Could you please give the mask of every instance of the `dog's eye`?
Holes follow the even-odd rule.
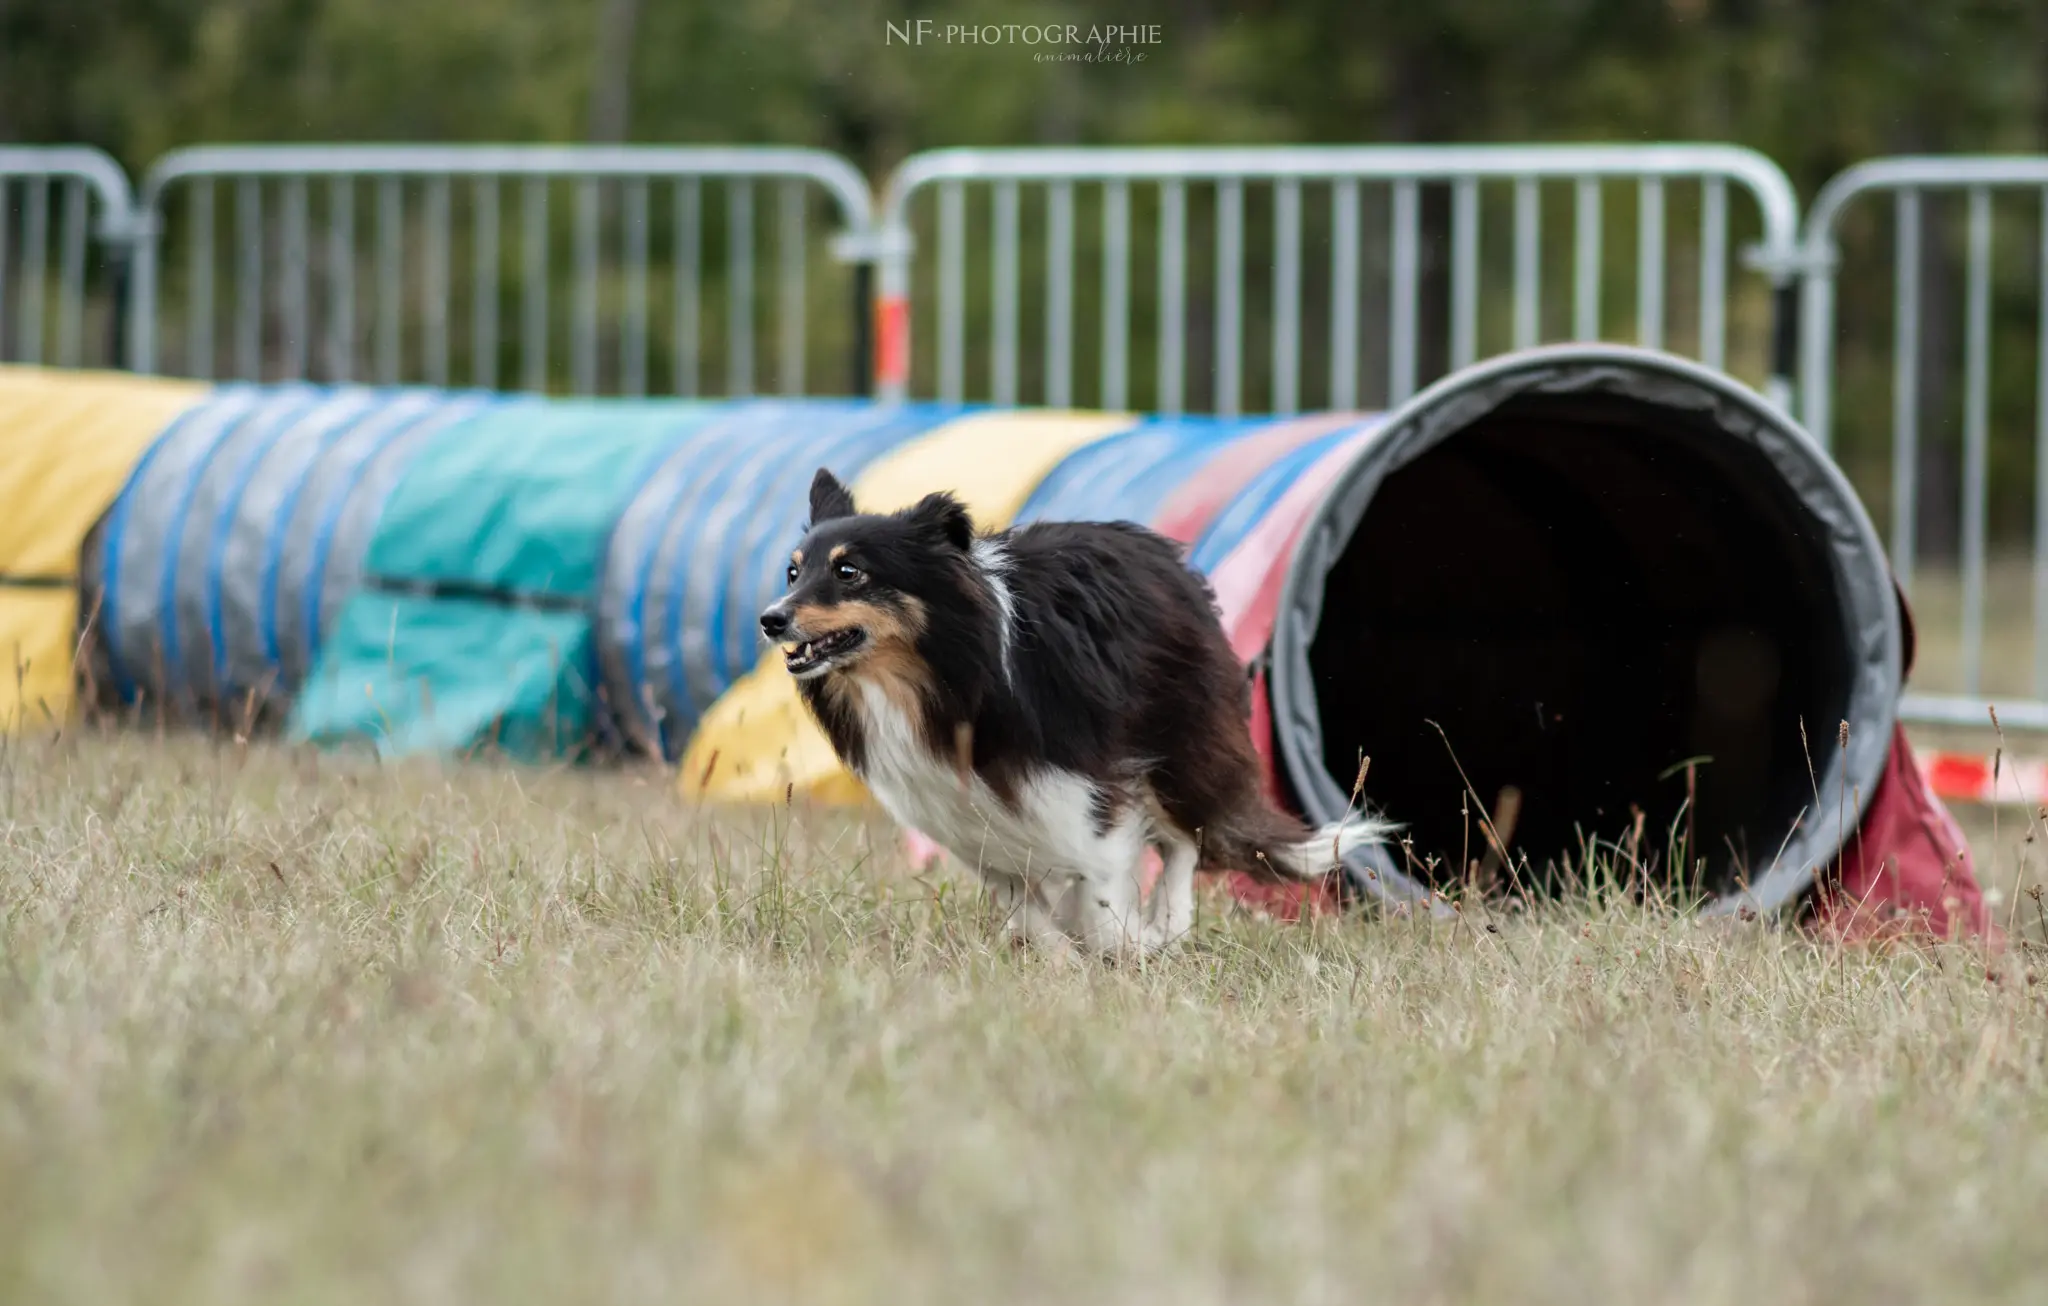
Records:
[[[793,586],[797,581],[799,570],[795,564],[791,564],[787,569],[786,575],[788,583]]]
[[[845,584],[856,584],[864,578],[863,573],[857,568],[850,564],[841,562],[835,569],[835,574],[838,580]]]

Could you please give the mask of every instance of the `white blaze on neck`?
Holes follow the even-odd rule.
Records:
[[[1012,561],[1003,542],[993,537],[983,536],[974,541],[971,554],[973,562],[981,573],[993,596],[999,613],[999,641],[1000,659],[1006,684],[1014,684],[1011,653],[1013,628],[1015,621],[1015,599],[1007,580]]]
[[[900,825],[923,832],[962,863],[985,874],[1000,873],[1031,880],[1088,872],[1118,861],[1102,852],[1104,836],[1095,831],[1095,787],[1084,777],[1049,767],[1036,768],[1023,777],[1013,801],[1005,802],[978,773],[962,772],[952,755],[932,752],[904,708],[877,686],[862,683],[857,701],[864,732],[864,758],[856,772],[877,801]],[[1129,853],[1133,865],[1143,849]]]

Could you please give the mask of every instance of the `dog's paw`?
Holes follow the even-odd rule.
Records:
[[[1162,921],[1147,922],[1141,936],[1140,946],[1143,955],[1149,958],[1164,956],[1178,950],[1193,933],[1192,928],[1174,928]]]

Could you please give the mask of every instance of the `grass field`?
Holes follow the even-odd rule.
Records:
[[[546,1302],[1765,1302],[2042,1301],[2048,1282],[2038,1231],[2048,1192],[2048,1077],[2042,992],[1957,948],[1844,951],[1759,925],[1712,926],[1599,902],[1435,926],[1410,919],[1272,925],[1205,898],[1199,938],[1182,954],[1143,969],[1064,969],[1004,949],[967,882],[911,876],[887,828],[844,815],[783,810],[744,819],[687,810],[660,776],[367,765],[275,748],[87,733],[9,743],[0,767],[0,1301],[29,1303]]]

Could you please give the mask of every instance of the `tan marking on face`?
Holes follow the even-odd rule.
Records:
[[[831,605],[802,605],[792,612],[800,628],[812,633],[813,638],[857,625],[866,632],[867,642],[825,681],[825,687],[835,694],[834,681],[850,686],[855,679],[877,685],[907,714],[916,711],[931,680],[929,669],[916,650],[916,640],[925,628],[927,617],[923,603],[907,596],[899,604],[886,606],[860,600]]]
[[[884,605],[858,600],[834,604],[805,604],[796,606],[791,613],[796,625],[814,639],[839,630],[858,627],[867,633],[869,650],[893,643],[912,646],[925,627],[925,610],[918,600],[907,598],[899,605]]]
[[[865,654],[847,669],[849,678],[874,684],[903,711],[915,721],[931,686],[931,671],[915,646],[926,625],[927,615],[922,602],[906,596],[900,608],[880,609],[890,619],[883,625],[863,623],[869,636]],[[848,607],[875,608],[869,604],[855,604]]]
[[[792,565],[801,568],[804,556],[802,549],[792,551],[791,558]]]
[[[828,562],[837,563],[850,551],[850,545],[842,544],[832,548],[828,556]]]

